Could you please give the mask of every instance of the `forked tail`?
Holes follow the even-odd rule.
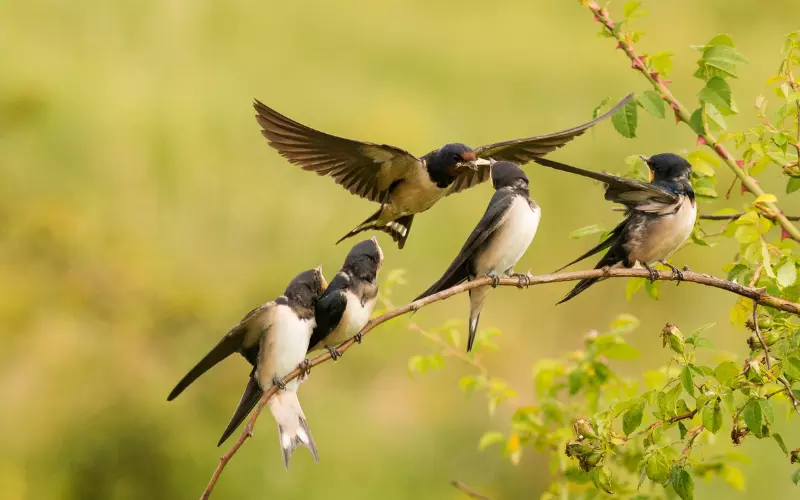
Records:
[[[302,445],[309,449],[315,461],[319,462],[316,446],[299,402],[296,391],[290,390],[280,391],[271,398],[269,404],[270,409],[277,423],[279,438],[285,465],[288,471],[290,457],[297,446]]]
[[[368,230],[375,230],[384,232],[390,235],[394,241],[398,243],[398,247],[402,249],[409,234],[414,215],[407,215],[386,223],[380,223],[379,220],[383,205],[379,210],[351,231],[337,241],[337,244],[346,239]]]

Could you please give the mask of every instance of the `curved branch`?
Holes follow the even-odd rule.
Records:
[[[727,220],[735,220],[744,215],[746,213],[742,212],[743,213],[727,214],[701,214],[697,217],[702,220],[712,220],[716,221]],[[785,216],[787,220],[792,221],[800,221],[800,216]],[[762,213],[761,216],[771,220],[775,220],[775,216],[771,214]]]
[[[800,315],[800,304],[767,294],[764,290],[717,278],[710,275],[687,271],[683,271],[683,281],[721,289],[748,298],[761,305]],[[491,277],[485,276],[461,284],[427,297],[391,310],[370,320],[360,332],[363,338],[376,327],[392,319],[478,287],[491,285],[492,281]],[[646,269],[604,268],[590,270],[540,275],[527,275],[528,286],[579,280],[589,278],[649,278],[650,274]],[[227,464],[247,439],[251,437],[255,423],[270,397],[278,390],[274,386],[265,392],[249,419],[242,433],[229,451],[221,457],[220,461],[201,497],[204,500],[209,498],[217,481]],[[331,360],[331,354],[327,352],[310,360],[310,368]],[[502,278],[498,284],[502,286],[520,286],[521,281],[517,278]],[[658,271],[657,280],[672,281],[677,280],[671,271]],[[336,349],[343,354],[356,343],[355,336],[344,342]],[[287,383],[304,373],[301,368],[297,368],[282,379]]]

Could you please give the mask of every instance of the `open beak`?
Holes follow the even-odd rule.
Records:
[[[645,163],[648,167],[648,172],[649,182],[652,182],[654,178],[654,174],[651,168],[650,167],[649,161],[649,157],[643,155],[639,155],[639,156]]]

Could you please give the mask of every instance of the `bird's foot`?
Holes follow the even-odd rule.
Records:
[[[514,273],[510,275],[518,279],[517,287],[521,289],[526,288],[530,285],[530,276],[525,273]]]
[[[359,344],[361,344],[363,339],[363,335],[360,331],[353,336],[354,341]]]
[[[659,275],[657,271],[648,265],[643,263],[644,268],[649,272],[650,276],[650,282],[651,284],[655,282],[658,279]]]
[[[286,389],[286,385],[282,378],[281,378],[276,375],[274,375],[272,380],[272,384],[276,386],[281,391]]]
[[[305,377],[309,376],[311,372],[311,363],[309,359],[304,359],[298,366],[302,372],[302,376]]]
[[[326,350],[327,349],[330,354],[332,360],[335,361],[339,358],[343,356],[343,353],[342,353],[335,348],[329,346],[325,346]]]
[[[492,282],[491,281],[491,286],[492,288],[496,288],[499,284],[500,280],[500,276],[492,274],[486,274],[487,277],[491,278]]]
[[[672,270],[673,276],[677,282],[677,286],[681,285],[680,284],[684,279],[684,277],[682,271],[676,267],[669,263],[665,261],[661,261],[661,263]]]

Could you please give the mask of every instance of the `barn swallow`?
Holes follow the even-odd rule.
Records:
[[[517,164],[504,161],[492,163],[491,176],[495,192],[483,216],[452,263],[437,282],[415,299],[420,299],[452,287],[466,280],[471,280],[480,276],[492,276],[494,288],[501,275],[518,276],[521,284],[527,275],[513,274],[513,268],[528,248],[536,233],[542,212],[537,203],[530,198],[528,178]],[[470,290],[470,307],[468,351],[472,349],[480,315],[488,290],[488,285]]]
[[[174,399],[191,383],[213,366],[235,352],[239,352],[253,366],[248,383],[234,414],[219,443],[227,439],[254,407],[264,392],[274,384],[283,389],[268,401],[270,409],[277,422],[284,461],[288,468],[288,458],[299,443],[308,446],[316,461],[317,452],[296,394],[300,381],[296,379],[284,385],[281,379],[294,369],[304,360],[311,334],[315,325],[314,309],[326,286],[320,266],[296,276],[287,287],[283,295],[252,310],[180,381],[169,395],[168,400]]]
[[[377,275],[382,264],[383,253],[375,237],[355,245],[348,254],[341,269],[332,280],[315,307],[316,326],[309,342],[309,352],[325,348],[331,353],[332,358],[336,360],[341,354],[334,347],[353,335],[360,343],[360,331],[368,322],[376,304],[378,290]]]
[[[670,268],[678,281],[683,278],[682,271],[665,261],[684,244],[691,235],[696,219],[696,205],[695,194],[690,183],[691,165],[687,160],[675,154],[666,153],[642,158],[650,170],[650,183],[585,170],[548,159],[538,158],[534,160],[541,165],[595,179],[607,184],[604,199],[625,205],[626,217],[601,243],[565,266],[558,271],[604,250],[609,249],[594,269],[609,267],[633,267],[638,263],[648,270],[653,282],[657,277],[657,272],[649,265],[659,262]],[[602,278],[582,279],[559,303],[570,300]]]
[[[290,162],[319,175],[328,175],[351,193],[380,204],[379,210],[339,240],[339,242],[366,230],[376,230],[388,233],[402,250],[405,244],[415,215],[429,209],[444,196],[459,192],[489,179],[490,159],[497,161],[510,161],[523,164],[553,151],[586,132],[591,127],[612,115],[632,99],[630,94],[607,112],[584,124],[556,133],[495,143],[473,149],[461,143],[447,144],[419,158],[404,150],[390,145],[356,141],[331,135],[311,128],[282,115],[256,100],[254,104],[257,120],[268,143]]]

